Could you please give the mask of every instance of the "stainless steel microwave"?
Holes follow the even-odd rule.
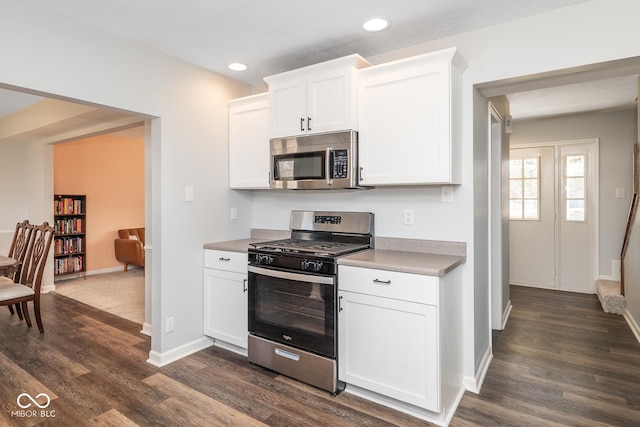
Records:
[[[357,131],[344,131],[306,136],[271,139],[270,144],[271,161],[270,166],[270,187],[274,189],[343,189],[358,188]]]

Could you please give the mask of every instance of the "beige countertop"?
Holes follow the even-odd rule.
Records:
[[[381,238],[376,238],[376,249],[365,251],[338,258],[338,265],[352,266],[435,276],[443,276],[466,261],[466,244],[458,242],[435,241],[393,238]],[[250,244],[289,237],[289,231],[252,229],[250,238],[204,244],[204,249],[246,253]]]
[[[227,251],[234,252],[247,253],[249,244],[256,243],[267,240],[265,239],[246,238],[248,239],[233,240],[227,241],[210,243],[204,244],[204,249],[215,250]]]
[[[251,238],[249,238],[219,242],[207,243],[203,245],[204,249],[225,251],[247,253],[250,244],[272,240],[285,239],[290,237],[290,231],[286,230],[277,230],[251,229]]]
[[[442,276],[464,263],[466,258],[463,256],[401,251],[378,249],[374,249],[367,251],[359,252],[355,254],[339,258],[338,263],[339,265],[360,267],[434,276]]]

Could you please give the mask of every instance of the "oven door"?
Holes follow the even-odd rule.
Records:
[[[336,356],[336,333],[335,322],[336,310],[335,306],[336,296],[335,276],[323,276],[278,270],[253,266],[248,266],[249,311],[248,327],[251,334],[270,340],[333,358]]]

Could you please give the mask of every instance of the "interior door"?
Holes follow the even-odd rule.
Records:
[[[598,219],[597,214],[598,198],[598,156],[597,139],[550,144],[552,145],[541,147],[510,149],[509,191],[510,205],[510,283],[588,293],[595,293],[595,279],[597,275],[598,251]]]
[[[595,279],[597,275],[597,240],[596,236],[597,212],[595,208],[597,189],[595,176],[594,145],[590,144],[560,145],[558,156],[559,163],[560,187],[558,210],[559,224],[558,241],[558,282],[561,289],[589,293],[595,293]]]
[[[510,283],[549,288],[556,287],[555,260],[555,175],[554,147],[510,149],[509,176],[510,246]]]

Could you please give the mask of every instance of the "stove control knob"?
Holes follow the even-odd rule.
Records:
[[[272,264],[274,259],[273,258],[271,255],[267,255],[259,254],[258,257],[258,264],[265,265]]]
[[[318,272],[321,270],[323,263],[320,261],[314,261],[306,260],[306,259],[301,262],[301,266],[302,270],[308,270],[316,272]]]

